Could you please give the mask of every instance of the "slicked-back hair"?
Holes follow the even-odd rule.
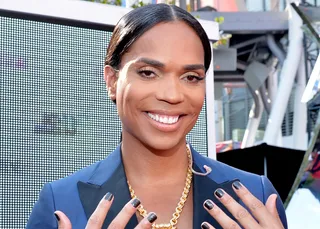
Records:
[[[114,30],[107,50],[107,54],[105,60],[105,65],[109,65],[115,69],[119,69],[121,63],[121,59],[123,55],[138,38],[154,26],[162,22],[181,21],[187,24],[194,30],[201,40],[204,50],[204,60],[205,70],[207,71],[209,67],[211,59],[211,49],[209,40],[199,21],[186,11],[174,5],[160,4],[151,4],[146,6],[133,10],[123,16],[117,24]]]

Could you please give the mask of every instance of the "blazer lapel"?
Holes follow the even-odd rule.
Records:
[[[221,188],[224,190],[238,202],[239,198],[235,193],[232,188],[232,183],[239,179],[232,180],[228,180],[223,171],[218,170],[212,162],[213,161],[207,162],[208,159],[202,156],[191,148],[193,157],[193,169],[196,171],[200,171],[204,173],[203,165],[210,165],[212,171],[209,175],[205,176],[194,175],[193,178],[193,228],[200,228],[201,223],[205,221],[208,222],[216,228],[218,229],[222,229],[221,227],[209,213],[204,209],[203,204],[207,199],[211,200],[218,206],[230,217],[235,220],[231,214],[220,202],[214,195],[214,191],[219,188]]]
[[[101,161],[91,178],[87,182],[78,181],[78,187],[79,195],[86,215],[88,220],[96,208],[99,202],[108,191],[115,195],[113,203],[104,223],[103,228],[107,228],[108,226],[123,207],[131,198],[123,165],[121,155],[120,145],[113,153],[108,156],[105,160]],[[234,192],[231,185],[236,180],[229,181],[222,170],[217,169],[214,163],[201,155],[191,148],[193,159],[193,170],[204,172],[203,165],[210,165],[212,172],[206,176],[193,175],[193,228],[200,228],[201,223],[205,221],[208,222],[218,229],[222,228],[207,212],[203,206],[205,200],[210,199],[232,218],[235,219],[215,197],[213,193],[218,188],[222,188],[237,201],[239,201],[239,199]],[[136,216],[134,215],[127,225],[126,229],[130,229],[135,228],[138,223]]]
[[[78,181],[78,189],[81,201],[88,220],[92,214],[105,194],[108,192],[112,193],[114,196],[114,200],[112,205],[108,213],[104,223],[103,228],[107,228],[108,226],[124,206],[131,198],[123,165],[121,158],[121,151],[119,146],[108,158],[104,160],[102,164],[97,168],[94,174],[91,179],[87,182]],[[125,228],[133,228],[139,223],[135,215],[134,215],[129,222]],[[118,165],[110,176],[110,168],[114,167],[114,165]],[[104,178],[100,174],[105,174]],[[106,177],[108,178],[106,181]]]

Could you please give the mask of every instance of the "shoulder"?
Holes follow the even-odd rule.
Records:
[[[98,187],[107,180],[109,175],[113,173],[114,169],[118,165],[118,161],[116,161],[117,156],[112,153],[105,159],[88,166],[64,178],[45,184],[40,193],[38,201],[35,204],[28,222],[27,229],[40,228],[56,228],[56,220],[53,213],[57,210],[63,211],[70,219],[76,228],[84,228],[86,224],[86,218],[80,198],[78,187],[79,183],[89,183],[97,186]]]
[[[77,187],[77,183],[82,180],[89,180],[91,175],[101,162],[97,162],[66,177],[62,179],[51,182],[44,185],[40,193],[37,201],[34,206],[27,224],[26,228],[30,229],[41,228],[57,228],[56,218],[54,217],[54,213],[56,210],[60,210],[64,212],[71,219],[77,218],[77,228],[84,228],[85,222],[85,217],[81,211],[82,207],[79,197]]]
[[[235,179],[239,179],[242,184],[244,184],[247,189],[256,197],[265,204],[268,198],[272,194],[277,194],[278,196],[276,205],[278,210],[279,216],[285,228],[287,228],[287,223],[285,211],[283,204],[277,192],[270,181],[266,176],[250,173],[233,167],[221,162],[202,156],[201,157],[203,163],[212,168],[212,172],[208,175],[212,180],[216,180],[218,176],[223,176],[226,181],[231,181]]]
[[[212,168],[212,172],[207,176],[212,180],[218,183],[222,183],[227,181],[231,181],[237,179],[249,189],[251,193],[261,200],[263,202],[265,202],[267,197],[271,194],[276,192],[276,191],[270,181],[264,176],[259,175],[244,171],[228,165],[224,163],[217,161],[201,155],[197,156],[198,162],[201,166],[206,165]]]
[[[240,179],[242,183],[249,183],[262,184],[262,177],[259,175],[244,171],[231,166],[213,159],[200,155],[203,161],[203,163],[212,168],[212,174],[217,173],[221,174],[225,179],[230,180],[236,179]]]
[[[71,186],[71,185],[80,181],[85,182],[87,182],[95,172],[98,167],[99,167],[103,160],[94,163],[77,171],[62,178],[61,179],[50,182],[51,186],[54,188],[59,188],[64,187],[65,189],[65,185]]]
[[[68,188],[76,187],[77,183],[81,182],[93,184],[99,186],[103,184],[110,177],[121,162],[121,158],[120,147],[118,146],[115,150],[104,159],[94,163],[69,175],[64,178],[54,181],[50,183],[54,191],[61,188],[67,189],[64,191],[68,191]]]
[[[197,166],[203,172],[204,172],[203,167],[204,165],[209,166],[212,170],[212,171],[208,176],[209,178],[217,183],[222,183],[228,181],[234,180],[235,179],[239,179],[244,185],[249,184],[249,185],[253,184],[253,188],[255,186],[260,186],[261,188],[261,176],[248,172],[238,169],[221,162],[212,159],[207,157],[200,154],[190,145],[190,147],[192,154],[193,160],[193,164]]]

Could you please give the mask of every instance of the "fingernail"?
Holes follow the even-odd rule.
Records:
[[[60,221],[60,220],[59,216],[55,213],[54,214],[58,222]]]
[[[141,203],[139,199],[136,198],[132,200],[131,203],[134,208],[137,208],[140,204]]]
[[[113,194],[109,192],[105,195],[105,200],[110,201],[112,200],[113,196]]]
[[[157,215],[154,213],[152,212],[148,215],[147,220],[151,223],[152,223],[157,219]]]
[[[232,185],[236,190],[239,190],[242,186],[242,185],[239,181],[235,181]]]
[[[210,229],[209,225],[206,223],[202,223],[201,228],[204,229]]]
[[[219,188],[219,190],[218,188],[215,192],[215,194],[218,198],[222,198],[224,194],[224,191],[223,190]]]
[[[210,200],[206,200],[204,204],[205,208],[207,208],[209,210],[213,209],[214,205],[213,204]]]

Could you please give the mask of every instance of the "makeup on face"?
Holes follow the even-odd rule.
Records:
[[[164,149],[173,147],[179,142],[185,141],[185,136],[194,126],[201,111],[205,95],[205,83],[204,50],[200,39],[193,29],[183,22],[160,23],[147,31],[133,43],[129,50],[123,55],[117,85],[117,103],[118,113],[123,125],[123,130],[126,131],[136,139],[151,147],[162,148]],[[165,31],[167,35],[164,39],[162,35]],[[182,41],[180,37],[185,37]]]

